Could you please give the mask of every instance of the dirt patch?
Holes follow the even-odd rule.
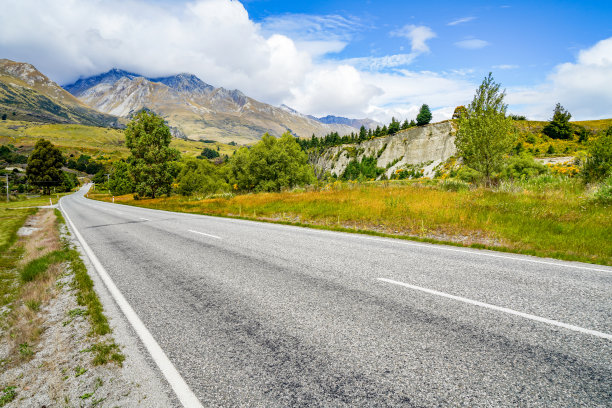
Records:
[[[123,356],[123,345],[116,345],[113,333],[102,336],[93,335],[86,308],[77,303],[77,291],[73,283],[74,275],[70,262],[61,262],[52,265],[33,281],[21,284],[18,297],[11,306],[8,324],[0,330],[0,401],[4,402],[6,407],[37,407],[76,406],[81,407],[108,406],[132,407],[136,406],[159,407],[175,406],[166,395],[166,391],[155,379],[155,374],[142,372],[152,369],[133,362],[144,359],[134,351],[135,347],[131,344],[130,349],[133,355]],[[17,244],[25,247],[25,254],[16,273],[28,263],[64,247],[57,229],[55,215],[52,210],[42,210],[27,220],[26,225],[37,230],[19,240]],[[68,239],[67,230],[62,226],[64,239]]]

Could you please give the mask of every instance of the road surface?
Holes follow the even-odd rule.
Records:
[[[263,223],[143,209],[85,199],[83,191],[61,199],[61,206],[108,274],[203,406],[516,406],[612,406],[612,268],[540,258]]]

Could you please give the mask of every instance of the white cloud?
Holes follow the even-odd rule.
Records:
[[[307,72],[313,68],[312,55],[283,35],[264,36],[260,26],[249,19],[248,14],[240,2],[229,0],[200,0],[173,6],[139,0],[115,0],[95,1],[69,0],[58,2],[48,2],[41,0],[6,0],[4,6],[12,12],[0,14],[0,54],[8,58],[30,62],[59,83],[75,80],[78,75],[91,75],[116,67],[152,76],[191,72],[213,85],[240,89],[250,95],[274,103],[290,96],[289,89],[302,81]]]
[[[391,55],[387,55],[379,57],[372,56],[355,58],[344,60],[343,63],[349,64],[363,70],[376,71],[381,71],[390,68],[394,68],[408,65],[414,61],[419,55],[430,51],[426,41],[437,36],[429,27],[425,26],[406,25],[400,29],[391,32],[390,35],[396,37],[403,37],[410,40],[411,52]]]
[[[426,26],[406,25],[399,29],[392,32],[391,33],[392,36],[401,37],[407,38],[411,43],[412,52],[423,53],[429,52],[429,48],[426,42],[430,39],[437,37],[434,31],[430,28]]]
[[[457,19],[452,21],[447,24],[448,26],[452,26],[460,24],[469,22],[477,18],[475,17],[471,16],[469,17],[465,17]]]
[[[379,57],[363,57],[344,60],[344,63],[352,65],[360,69],[374,71],[380,71],[389,68],[393,68],[410,64],[419,54],[414,53],[408,54],[398,54]]]
[[[573,115],[573,119],[580,120],[610,118],[612,114],[612,37],[607,39],[600,41],[590,48],[580,51],[576,62],[557,65],[546,82],[534,88],[517,88],[508,92],[508,102],[513,105],[524,114],[533,119],[549,119],[552,115],[553,108],[558,101]]]
[[[468,49],[478,49],[483,48],[489,45],[490,44],[486,41],[479,39],[467,39],[461,41],[455,42],[455,45],[461,48]]]
[[[508,64],[502,64],[500,65],[496,65],[492,66],[492,68],[502,70],[507,70],[518,69],[519,67],[518,65]]]
[[[292,106],[297,110],[318,116],[322,116],[332,113],[338,115],[353,116],[357,113],[361,113],[373,97],[381,94],[382,90],[364,79],[362,73],[352,66],[348,65],[339,65],[320,68],[308,74],[303,84],[292,89],[292,97],[287,101],[287,105]]]

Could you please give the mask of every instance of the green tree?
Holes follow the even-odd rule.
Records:
[[[424,103],[421,107],[419,112],[416,118],[417,122],[417,126],[420,126],[425,125],[430,123],[432,118],[432,114],[428,105]]]
[[[186,158],[184,161],[181,171],[177,177],[178,187],[178,193],[185,195],[189,195],[196,193],[208,194],[223,191],[228,191],[229,187],[221,175],[217,167],[213,164],[206,160],[198,160],[191,158]]]
[[[58,148],[45,139],[41,139],[36,142],[35,147],[28,159],[26,170],[26,175],[29,183],[43,188],[46,195],[50,193],[51,187],[63,184],[64,180],[64,176],[62,170],[65,160]]]
[[[452,119],[459,119],[466,113],[466,109],[465,106],[461,105],[456,107],[452,116]]]
[[[301,149],[295,138],[288,131],[278,139],[268,134],[264,134],[261,141],[249,148],[240,148],[228,163],[228,179],[233,188],[244,191],[278,191],[282,188],[287,188],[310,183],[314,181],[314,172],[308,161],[308,157]]]
[[[211,149],[207,147],[205,147],[198,157],[201,158],[212,159],[216,158],[220,156],[217,150]]]
[[[393,117],[391,122],[388,128],[388,132],[391,136],[392,135],[396,133],[400,130],[400,122],[395,119],[395,117]]]
[[[110,175],[108,182],[108,188],[112,195],[120,195],[129,194],[134,192],[134,188],[133,181],[130,174],[129,168],[129,164],[122,160],[114,163],[113,167],[111,168]]]
[[[573,130],[571,124],[568,122],[571,118],[571,114],[562,107],[560,103],[557,103],[551,121],[542,129],[542,133],[554,139],[571,139],[573,136]]]
[[[175,149],[169,147],[172,137],[170,131],[163,118],[154,113],[143,110],[137,114],[127,126],[125,131],[126,143],[132,154],[130,162],[130,173],[134,181],[134,191],[138,196],[155,198],[161,195],[169,194],[171,190],[171,183],[173,179],[173,167],[171,162],[180,159],[180,153]]]
[[[410,125],[407,119],[405,119],[401,126],[401,129],[404,130],[408,129],[410,126]]]
[[[473,101],[469,104],[465,113],[459,120],[459,127],[455,141],[458,152],[463,159],[465,165],[481,173],[484,177],[486,183],[490,185],[492,173],[502,168],[505,156],[513,146],[516,140],[512,119],[506,117],[507,104],[504,104],[505,91],[500,91],[500,84],[495,83],[491,73],[489,73],[476,92]]]
[[[612,175],[612,126],[610,126],[602,136],[593,141],[589,149],[587,158],[582,172],[585,182],[594,182],[602,180],[608,176]]]

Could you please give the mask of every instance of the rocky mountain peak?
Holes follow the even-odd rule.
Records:
[[[186,93],[197,93],[206,94],[213,91],[214,87],[204,82],[195,75],[188,73],[181,73],[176,75],[164,77],[152,78],[147,78],[152,82],[156,82],[161,83],[179,92]]]

